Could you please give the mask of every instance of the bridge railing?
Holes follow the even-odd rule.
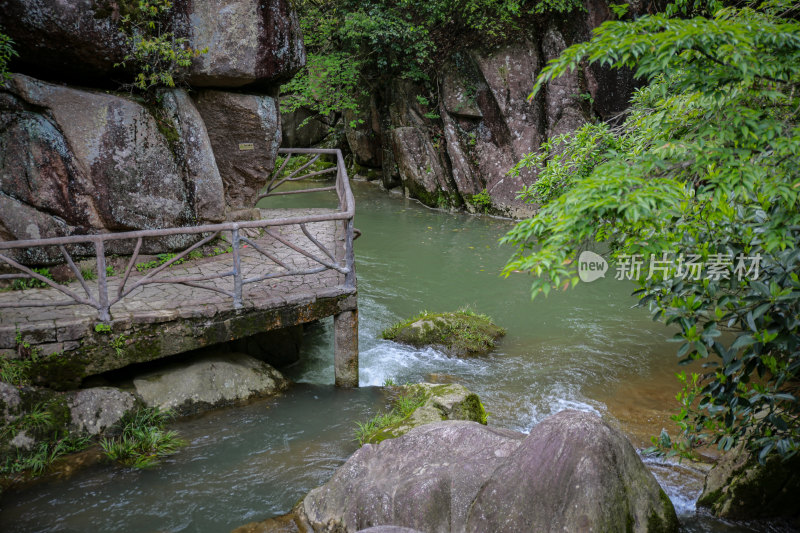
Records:
[[[12,241],[0,241],[0,263],[11,267],[11,273],[0,274],[0,280],[34,280],[61,293],[65,298],[59,301],[40,301],[28,297],[26,290],[16,291],[17,301],[0,301],[0,308],[22,308],[84,305],[97,309],[99,322],[111,321],[111,308],[139,288],[151,284],[179,284],[220,293],[230,298],[235,309],[243,307],[243,289],[246,285],[288,276],[309,275],[332,269],[344,275],[346,288],[355,288],[354,253],[353,249],[355,204],[341,152],[337,149],[287,149],[278,150],[285,157],[282,166],[273,172],[263,193],[256,198],[254,204],[266,197],[290,194],[335,191],[338,198],[338,207],[328,212],[296,216],[193,226]],[[206,275],[164,276],[164,270],[189,258],[190,254],[223,234],[230,232],[230,270]],[[81,287],[62,285],[9,256],[8,250],[41,248],[56,247]],[[180,235],[196,235],[199,239],[158,266],[149,270],[142,276],[132,276],[145,239],[170,237]],[[107,269],[106,255],[109,243],[124,240],[135,241],[135,246],[119,283],[110,291]],[[295,268],[278,258],[275,253],[244,233],[250,228],[259,229],[278,243],[291,249],[310,261],[304,268]],[[243,275],[241,249],[247,245],[277,266],[277,271],[250,277]],[[343,237],[343,247],[334,240],[334,250],[330,249],[313,236],[306,225],[313,223],[333,221],[341,225],[337,233]],[[287,191],[276,191],[281,185],[335,173],[335,185]],[[80,256],[95,256],[97,283],[89,283],[73,257],[77,249]],[[280,226],[298,225],[307,241],[301,244],[287,239],[275,230]],[[337,164],[324,170],[305,172],[322,155],[335,156]],[[285,170],[291,158],[297,155],[311,157],[308,161],[284,177]],[[202,283],[232,277],[232,284],[227,288]],[[95,253],[86,254],[87,248]]]

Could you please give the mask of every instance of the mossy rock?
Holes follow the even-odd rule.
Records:
[[[448,420],[464,420],[477,422],[485,425],[487,421],[487,414],[478,396],[459,384],[441,384],[422,383],[411,385],[390,387],[394,399],[393,411],[388,415],[378,415],[374,420],[381,420],[383,425],[379,424],[368,434],[361,437],[362,443],[376,443],[403,435],[412,429],[426,424]],[[414,401],[416,407],[411,413],[405,413],[399,406],[398,399],[402,397]]]
[[[382,338],[418,347],[430,346],[441,350],[449,355],[460,357],[486,354],[495,348],[497,339],[505,335],[506,331],[493,323],[488,316],[475,313],[468,309],[461,309],[455,312],[437,314],[424,312],[406,321],[397,324],[382,332]]]
[[[800,511],[796,505],[797,495],[800,490],[800,456],[795,456],[784,462],[778,456],[772,456],[762,466],[742,445],[723,455],[706,477],[703,492],[697,501],[698,506],[707,508],[716,516],[723,518],[742,520],[783,517],[800,523]]]

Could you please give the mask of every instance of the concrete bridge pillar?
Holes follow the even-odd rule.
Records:
[[[358,312],[356,308],[334,315],[334,359],[335,385],[339,387],[359,387],[358,340]]]

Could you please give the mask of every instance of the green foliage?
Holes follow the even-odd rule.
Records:
[[[645,260],[667,253],[706,264],[725,259],[730,265],[728,276],[687,276],[678,266],[650,273],[646,267],[638,277],[640,305],[651,307],[655,317],[680,328],[675,337],[681,362],[703,359],[708,370],[697,378],[683,376],[682,411],[675,417],[685,442],[678,444],[659,438],[676,453],[687,453],[700,443],[714,443],[726,450],[743,438],[763,461],[771,452],[790,457],[800,446],[800,409],[797,398],[800,363],[800,212],[798,208],[800,144],[800,27],[793,4],[778,1],[721,8],[709,3],[671,5],[666,13],[602,24],[591,41],[572,46],[544,69],[534,84],[534,94],[549,81],[585,62],[631,68],[650,83],[635,94],[629,115],[619,129],[592,125],[559,140],[524,163],[538,167],[542,184],[522,192],[527,198],[547,201],[536,216],[520,223],[501,240],[518,248],[504,273],[522,270],[534,273],[533,294],[578,284],[575,257],[593,241],[602,242],[619,261],[641,253]],[[760,257],[759,272],[734,273],[742,259]]]
[[[91,268],[85,268],[81,269],[81,275],[85,281],[91,281],[97,279],[97,275],[93,269]]]
[[[0,356],[0,380],[15,386],[22,386],[30,383],[30,379],[28,374],[33,363],[30,359],[12,359]]]
[[[173,253],[163,253],[161,254],[157,254],[156,259],[146,262],[139,263],[134,266],[138,272],[144,272],[162,265],[174,258],[177,255]],[[170,265],[170,266],[174,266],[183,263],[186,259],[181,258]]]
[[[15,455],[6,457],[5,461],[0,467],[0,475],[11,475],[29,471],[36,475],[43,473],[51,464],[64,455],[85,449],[91,442],[90,437],[64,437],[51,442],[42,442],[29,451],[17,450]]]
[[[360,64],[345,54],[334,52],[323,54],[308,52],[306,66],[281,88],[287,96],[281,103],[283,110],[292,111],[302,107],[313,110],[321,116],[326,116],[333,112],[354,111],[358,110],[358,98],[367,94],[359,84]]]
[[[565,134],[549,139],[541,146],[540,151],[527,154],[508,173],[517,176],[523,168],[531,168],[538,172],[538,178],[532,185],[524,186],[519,197],[530,202],[545,203],[558,197],[575,181],[589,176],[597,165],[605,161],[609,154],[624,151],[626,138],[615,134],[614,129],[605,123],[587,123],[575,132]]]
[[[163,457],[176,453],[178,449],[185,444],[178,436],[177,432],[165,430],[166,423],[171,419],[172,415],[167,411],[161,411],[157,408],[142,408],[135,412],[126,414],[120,422],[121,434],[115,438],[103,438],[100,446],[109,458],[131,468],[147,468],[158,464]]]
[[[111,340],[110,345],[114,350],[117,357],[122,357],[124,354],[124,350],[128,337],[124,335],[120,334]]]
[[[138,6],[133,12],[124,16],[121,21],[121,28],[127,36],[131,51],[118,66],[126,67],[130,63],[138,69],[133,87],[142,91],[149,91],[158,87],[174,87],[184,78],[186,68],[190,66],[192,59],[206,53],[208,49],[196,50],[188,46],[188,39],[176,37],[169,29],[169,19],[168,15],[172,8],[172,2],[168,0],[138,0]]]
[[[9,78],[10,80],[10,74],[8,71],[8,64],[12,58],[17,57],[18,53],[14,50],[13,46],[15,44],[13,40],[1,31],[0,32],[0,87],[4,86]]]
[[[48,287],[47,283],[35,278],[27,278],[23,279],[15,279],[12,283],[12,290],[23,290],[35,288],[44,288]],[[52,274],[49,268],[44,267],[40,268],[31,269],[36,273],[49,280],[53,280]]]
[[[297,5],[308,54],[308,64],[296,77],[281,89],[288,97],[288,109],[295,109],[302,106],[323,115],[344,110],[357,111],[359,100],[369,88],[374,88],[384,81],[396,77],[422,82],[430,81],[437,60],[441,60],[443,51],[454,45],[453,36],[477,36],[477,40],[485,45],[498,44],[523,25],[524,18],[547,12],[565,13],[575,9],[583,9],[582,2],[575,0],[381,0],[332,0],[324,1],[300,0]],[[429,112],[429,119],[439,118],[434,112]]]
[[[489,194],[485,188],[482,191],[472,196],[470,200],[473,205],[479,210],[487,214],[492,205],[492,200]]]

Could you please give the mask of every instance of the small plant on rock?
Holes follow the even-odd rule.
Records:
[[[492,200],[490,195],[485,188],[482,191],[472,196],[471,201],[475,208],[484,213],[488,213],[488,212],[492,205]]]
[[[188,46],[188,39],[176,37],[169,24],[169,14],[172,8],[172,2],[168,0],[139,0],[137,9],[131,14],[125,15],[121,21],[122,29],[127,36],[131,50],[117,66],[126,67],[130,62],[139,70],[131,87],[146,92],[158,87],[174,87],[182,81],[185,74],[185,69],[191,65],[192,59],[206,53],[208,49],[196,50]]]

